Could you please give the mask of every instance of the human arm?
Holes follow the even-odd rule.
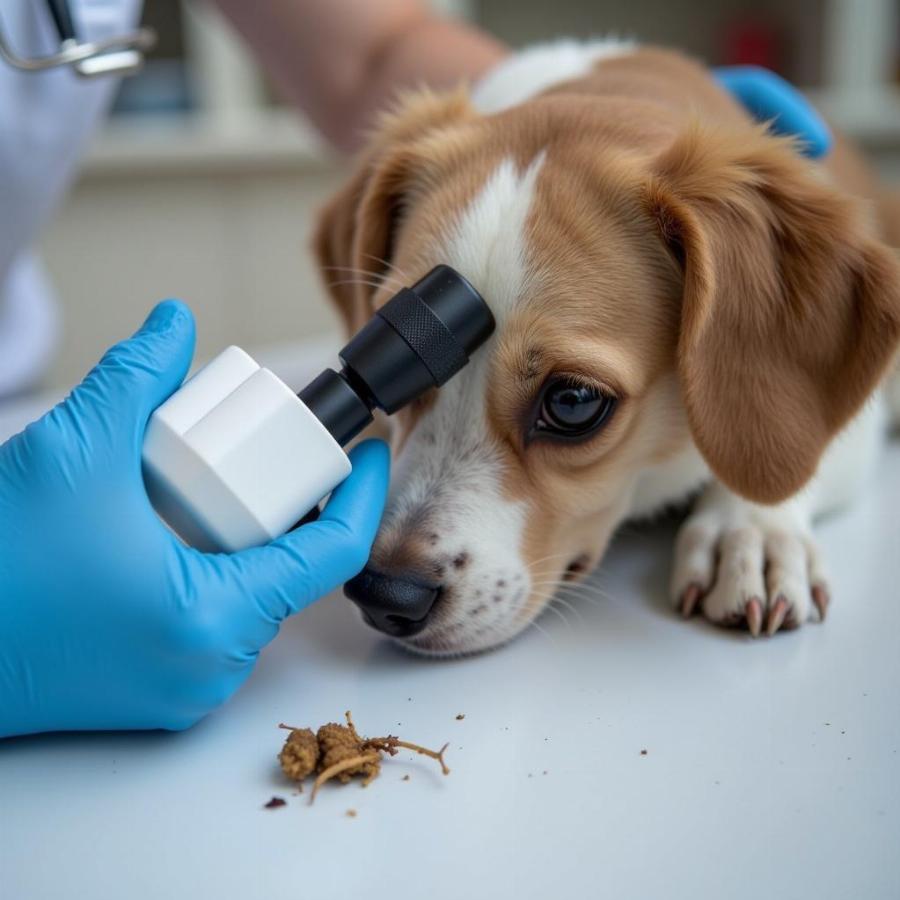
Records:
[[[185,546],[166,529],[149,504],[141,476],[141,448],[148,415],[179,386],[190,365],[194,340],[193,319],[185,305],[169,301],[158,306],[135,336],[113,347],[65,401],[0,447],[0,737],[51,730],[186,728],[224,702],[248,676],[262,647],[274,637],[282,620],[338,586],[363,567],[380,519],[388,478],[388,453],[382,442],[364,442],[352,452],[353,474],[335,490],[318,520],[293,530],[270,544],[231,555],[202,553]]]
[[[266,71],[288,100],[300,107],[331,142],[343,150],[356,150],[381,110],[388,106],[399,90],[424,84],[435,88],[454,87],[463,81],[474,82],[509,53],[503,44],[473,26],[437,15],[422,0],[259,0],[253,4],[242,0],[213,0],[246,41]]]

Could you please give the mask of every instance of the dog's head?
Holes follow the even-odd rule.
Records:
[[[399,287],[413,282],[439,262],[453,266],[482,293],[497,320],[496,334],[449,384],[392,418],[394,465],[390,501],[369,565],[350,587],[371,623],[422,653],[471,653],[507,641],[532,621],[561,582],[578,579],[600,561],[612,533],[641,491],[698,461],[737,493],[762,503],[778,502],[799,490],[813,473],[823,449],[873,391],[900,339],[900,276],[891,253],[868,236],[854,206],[830,189],[790,144],[749,125],[739,134],[675,129],[647,120],[622,130],[611,127],[602,105],[587,98],[540,98],[493,117],[477,116],[463,95],[423,95],[408,100],[384,125],[353,179],[323,212],[315,244],[327,283],[352,333]]]

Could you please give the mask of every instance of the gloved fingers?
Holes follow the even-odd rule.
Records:
[[[185,674],[176,671],[171,679],[171,687],[159,704],[160,709],[155,721],[151,720],[146,727],[161,728],[171,731],[184,731],[193,726],[229,701],[251,674],[258,654],[251,654],[223,662],[221,658],[215,659],[207,675],[191,673]]]
[[[720,83],[745,106],[754,117],[761,121],[771,120],[772,129],[777,134],[795,136],[801,140],[804,154],[813,158],[822,157],[830,151],[833,141],[830,130],[820,115],[799,91],[778,75],[764,68],[753,66],[736,66],[716,68],[715,74]]]
[[[153,309],[140,329],[131,337],[111,347],[66,402],[72,413],[99,425],[109,436],[126,434],[140,438],[150,414],[178,388],[186,376],[192,360],[195,342],[194,316],[186,305],[176,300],[165,300]]]
[[[389,450],[381,440],[366,440],[349,452],[353,468],[349,477],[334,490],[329,501],[316,521],[300,526],[264,547],[254,548],[226,557],[216,558],[226,569],[226,574],[236,585],[231,595],[244,598],[244,610],[258,623],[260,615],[267,622],[278,622],[328,593],[360,571],[365,565],[382,516],[389,482]],[[251,622],[246,629],[248,634],[254,630]]]

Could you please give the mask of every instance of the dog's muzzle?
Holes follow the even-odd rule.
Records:
[[[358,575],[345,584],[343,593],[360,608],[366,622],[374,628],[392,637],[408,637],[419,633],[425,628],[431,611],[440,592],[440,586],[420,581],[409,576],[384,574],[368,566]]]

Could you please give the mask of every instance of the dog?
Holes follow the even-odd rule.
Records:
[[[870,476],[888,419],[900,420],[900,382],[894,373],[900,328],[900,202],[879,189],[852,148],[841,138],[822,164],[804,159],[795,140],[773,136],[718,85],[708,69],[674,51],[611,41],[563,42],[522,51],[489,75],[475,90],[408,95],[385,119],[348,184],[322,211],[313,244],[325,280],[350,333],[393,293],[441,262],[451,265],[480,291],[496,317],[497,331],[460,375],[392,418],[393,478],[387,510],[367,568],[344,588],[371,624],[422,655],[461,655],[499,646],[524,630],[563,583],[580,581],[598,565],[618,525],[693,503],[677,537],[671,584],[672,603],[687,616],[698,609],[710,622],[770,634],[825,616],[829,600],[828,578],[812,533],[813,518],[848,503]]]

